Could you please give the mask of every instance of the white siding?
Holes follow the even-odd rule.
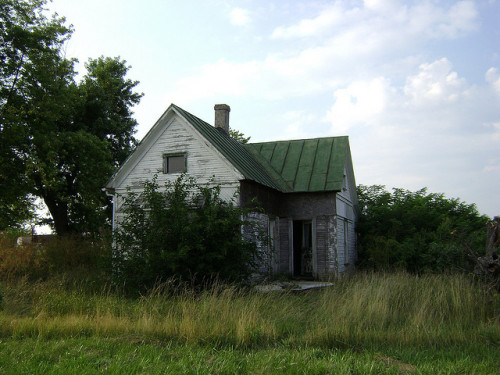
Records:
[[[239,181],[243,176],[202,136],[187,122],[179,116],[175,115],[159,121],[166,121],[160,125],[161,129],[154,138],[148,139],[148,144],[141,145],[142,155],[134,155],[133,163],[127,164],[126,173],[121,174],[115,183],[114,212],[114,225],[118,224],[123,215],[122,208],[123,199],[119,195],[125,195],[128,187],[135,192],[141,192],[145,181],[152,180],[156,173],[157,181],[160,186],[164,186],[167,181],[173,182],[182,174],[178,173],[163,174],[163,158],[164,154],[185,153],[187,160],[187,175],[195,178],[198,183],[202,184],[221,185],[221,197],[226,200],[232,199],[239,189]]]
[[[158,177],[158,182],[161,186],[167,181],[173,181],[179,177],[180,173],[163,174],[163,155],[171,153],[185,153],[187,158],[187,174],[195,178],[201,184],[208,183],[213,176],[214,183],[224,185],[229,184],[235,186],[242,177],[216,150],[210,143],[201,136],[186,122],[175,115],[160,136],[156,139],[142,157],[133,167],[121,182],[119,188],[140,186],[146,180],[150,180],[156,173]]]
[[[354,203],[352,200],[356,188],[354,179],[350,172],[350,170],[347,165],[344,169],[344,182],[342,191],[337,194],[336,206],[337,208],[337,259],[338,269],[337,271],[339,275],[346,271],[346,266],[352,267],[357,259],[356,238],[356,228],[357,214],[354,208]]]
[[[337,220],[337,251],[338,273],[340,274],[344,272],[346,266],[353,266],[357,258],[356,241],[355,222],[344,218],[338,217]],[[346,238],[346,233],[347,235],[347,241]]]

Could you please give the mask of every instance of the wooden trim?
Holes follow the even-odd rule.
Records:
[[[312,238],[312,265],[313,269],[312,273],[314,278],[318,278],[318,274],[317,253],[317,238],[316,221],[316,217],[312,217],[311,223],[312,229],[311,227],[312,234],[311,232]]]
[[[176,152],[172,153],[164,153],[162,154],[163,168],[163,173],[166,174],[186,173],[187,171],[188,164],[187,159],[188,153],[186,152]],[[169,172],[168,169],[168,158],[170,158],[171,157],[184,157],[184,170],[180,172]]]

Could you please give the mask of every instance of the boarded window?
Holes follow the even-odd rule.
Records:
[[[163,168],[163,173],[168,174],[177,173],[181,173],[186,172],[186,154],[176,154],[172,155],[166,154],[168,155],[164,155]]]

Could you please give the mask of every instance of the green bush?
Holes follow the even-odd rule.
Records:
[[[141,194],[130,192],[124,197],[124,218],[120,223],[114,234],[115,246],[114,262],[117,281],[126,286],[129,291],[142,291],[151,287],[155,284],[173,277],[196,284],[208,283],[216,278],[224,282],[238,282],[246,279],[257,264],[259,259],[256,243],[242,235],[242,226],[253,226],[245,218],[249,212],[231,202],[224,201],[220,196],[220,186],[208,187],[197,184],[195,180],[181,176],[175,182],[166,184],[165,189],[160,189],[155,177],[152,181],[145,183],[144,190]]]
[[[393,189],[392,194],[380,185],[366,186],[360,185],[357,190],[362,214],[358,225],[359,241],[359,265],[366,268],[379,269],[399,269],[411,272],[440,272],[446,270],[471,270],[474,265],[474,257],[484,253],[485,235],[485,226],[488,218],[480,215],[473,204],[469,205],[458,200],[445,198],[443,194],[427,193],[426,188],[413,192],[402,189]]]

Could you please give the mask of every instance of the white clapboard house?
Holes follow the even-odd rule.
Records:
[[[229,136],[229,106],[223,104],[215,106],[215,127],[172,103],[129,157],[107,183],[106,188],[113,197],[113,227],[119,225],[123,209],[121,205],[127,189],[142,191],[144,181],[151,180],[156,173],[160,187],[166,182],[176,180],[182,172],[193,177],[201,184],[217,184],[221,186],[221,195],[230,200],[237,192],[240,205],[256,197],[264,210],[255,216],[268,230],[273,249],[270,263],[264,267],[277,274],[283,274],[298,278],[330,279],[341,275],[355,264],[356,256],[356,224],[359,213],[355,181],[348,136],[242,144]]]

